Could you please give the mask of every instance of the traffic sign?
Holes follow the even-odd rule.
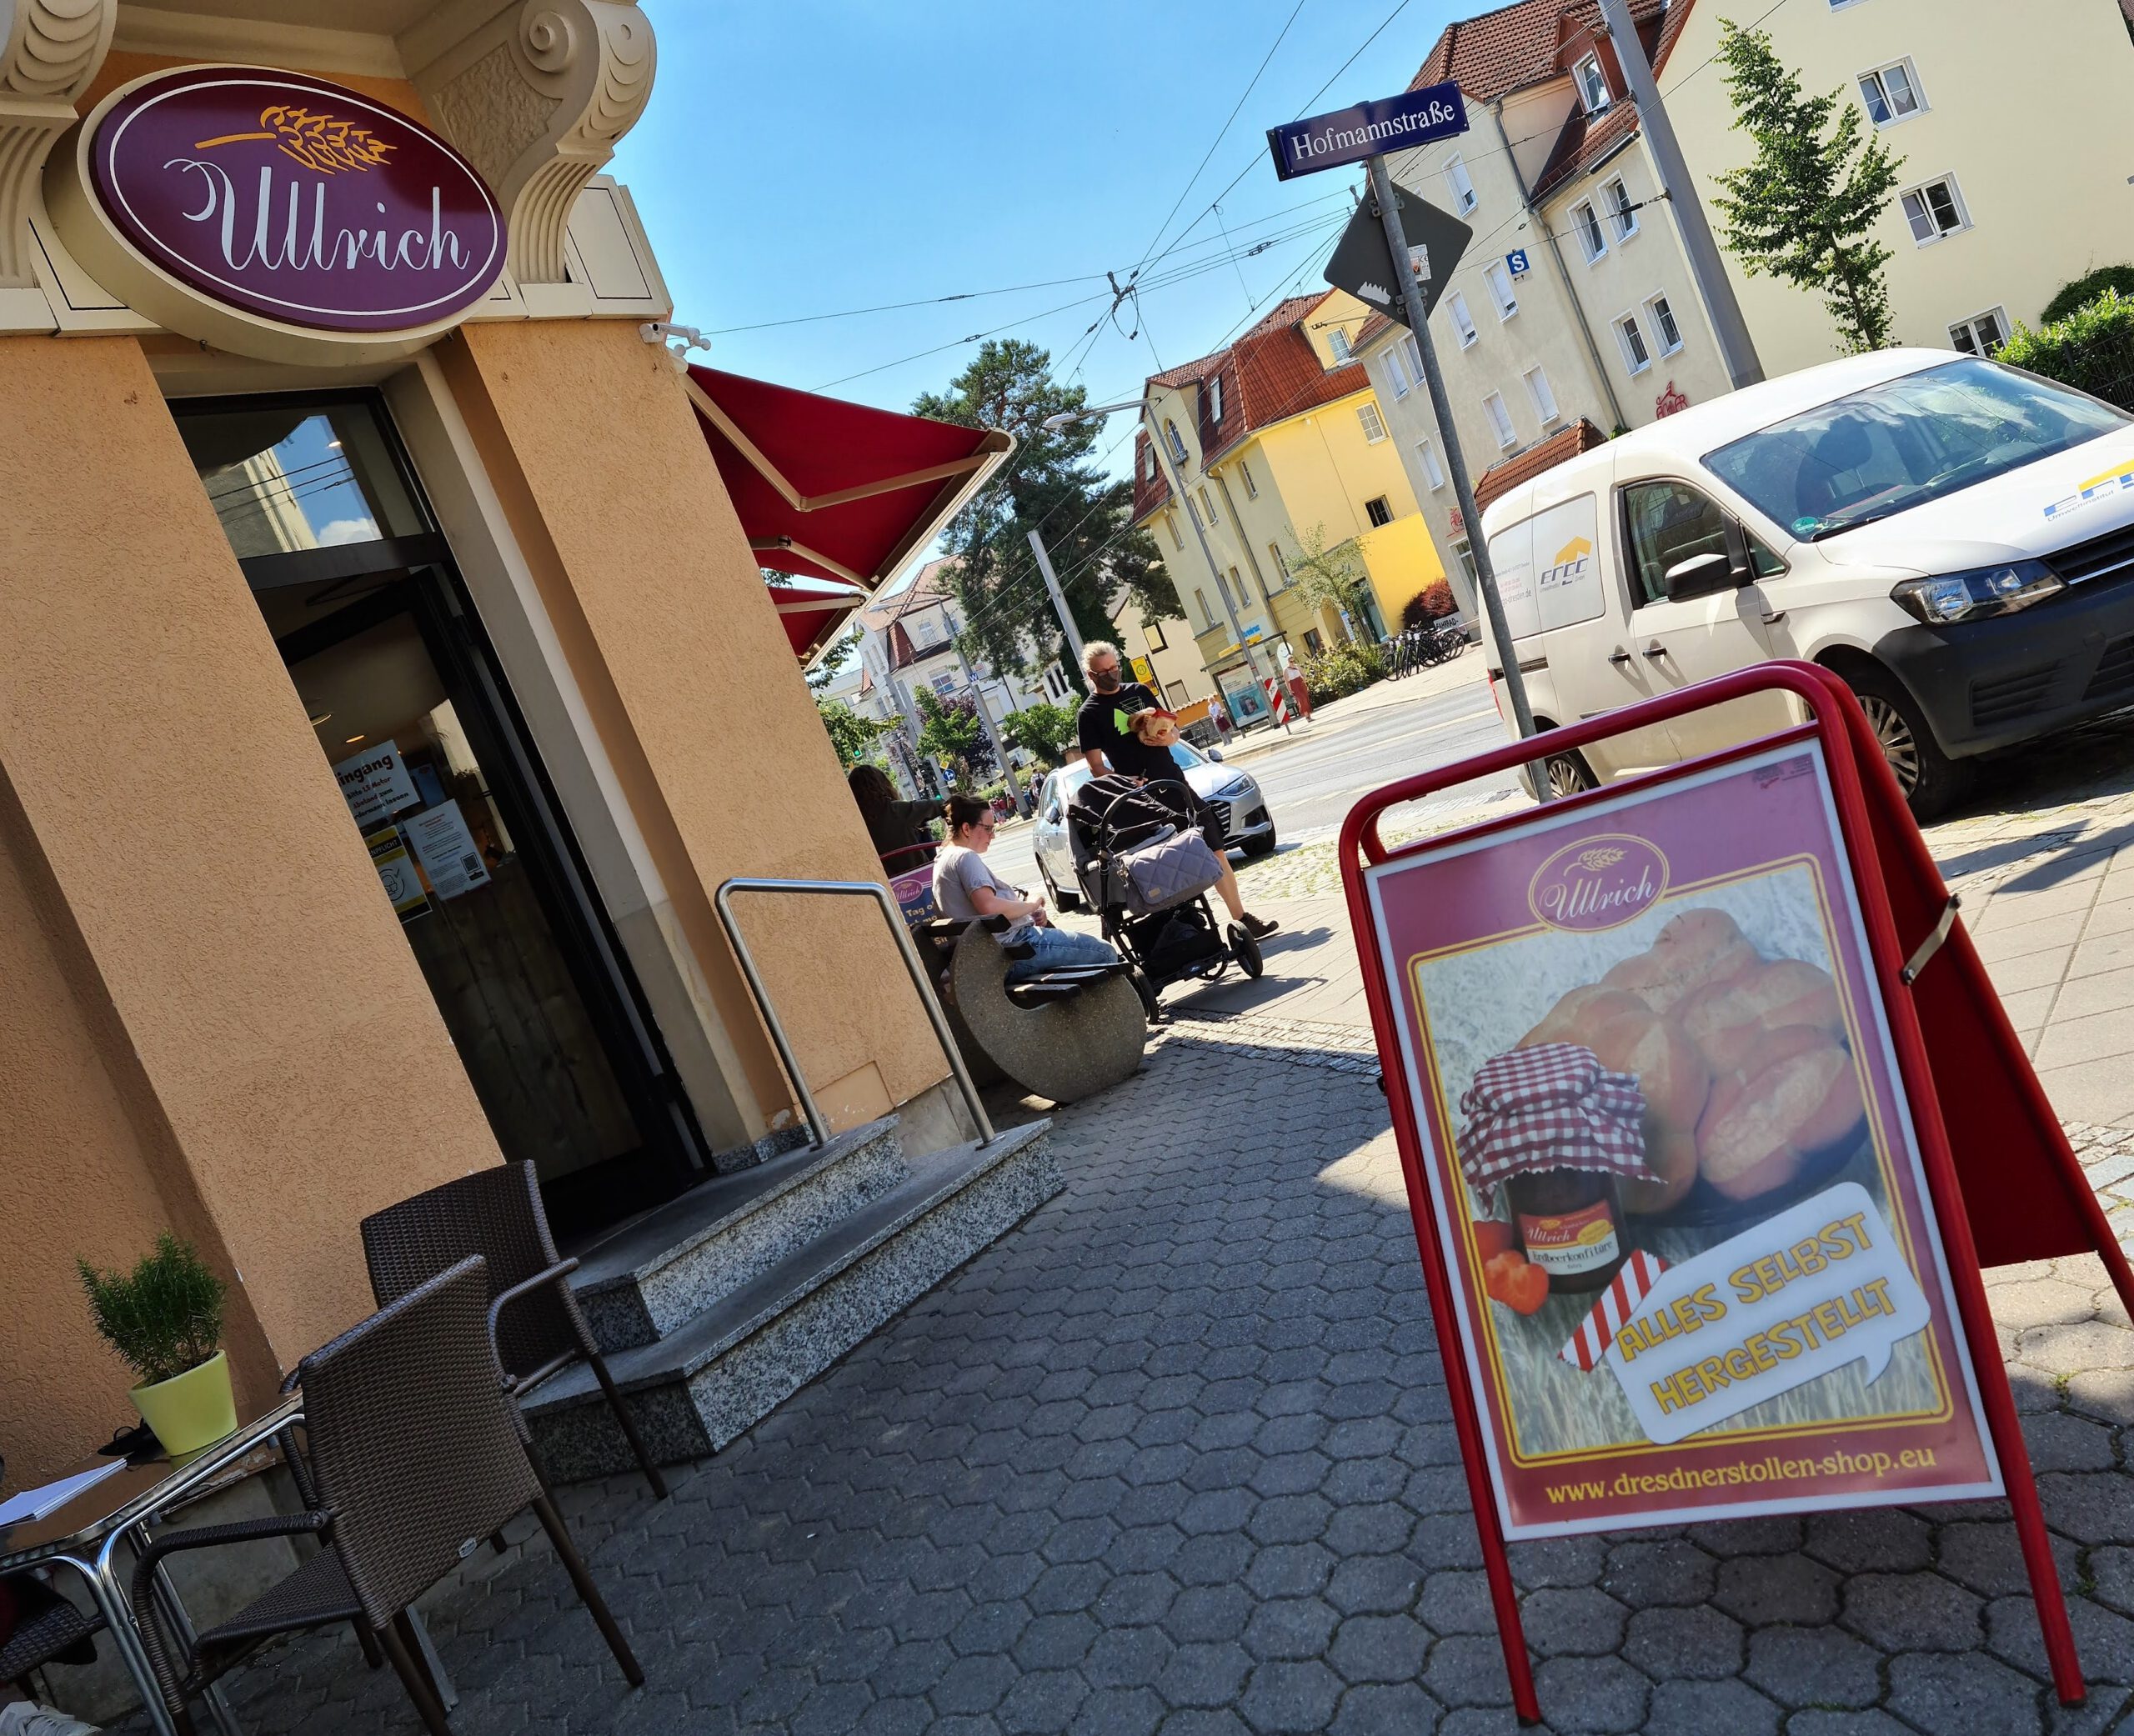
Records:
[[[1525,274],[1530,269],[1528,257],[1525,249],[1512,249],[1506,256],[1506,263],[1510,274],[1515,277]]]
[[[1325,281],[1392,315],[1395,297],[1400,293],[1401,274],[1395,270],[1381,219],[1365,203],[1354,213],[1345,228],[1325,271]],[[1425,318],[1433,309],[1473,236],[1471,228],[1455,217],[1395,186],[1395,193],[1410,255],[1424,255],[1427,273],[1420,283]]]
[[[1269,128],[1266,134],[1279,178],[1284,179],[1355,163],[1385,151],[1403,149],[1466,131],[1468,125],[1463,98],[1456,84],[1447,82]]]

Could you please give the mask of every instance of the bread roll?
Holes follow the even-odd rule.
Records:
[[[1649,1012],[1642,1000],[1626,992],[1596,984],[1574,988],[1564,995],[1538,1024],[1518,1042],[1517,1048],[1535,1047],[1551,1043],[1573,1043],[1592,1048],[1591,1035],[1611,1019],[1628,1012]]]
[[[1683,999],[1675,1015],[1714,1073],[1724,1073],[1739,1067],[1755,1043],[1766,1032],[1797,1024],[1821,1029],[1835,1039],[1843,1037],[1844,1026],[1835,984],[1827,973],[1800,960],[1781,959],[1751,967],[1722,982],[1709,983]]]
[[[1656,1012],[1667,1013],[1686,997],[1706,983],[1724,981],[1759,961],[1757,954],[1730,915],[1717,908],[1701,908],[1680,913],[1664,927],[1649,950],[1619,963],[1603,976],[1603,984],[1636,993]]]
[[[1853,1058],[1824,1030],[1797,1024],[1762,1033],[1749,1048],[1740,1067],[1716,1081],[1697,1128],[1700,1172],[1714,1189],[1731,1199],[1749,1199],[1784,1186],[1798,1174],[1810,1157],[1856,1138],[1864,1115],[1864,1104]]]

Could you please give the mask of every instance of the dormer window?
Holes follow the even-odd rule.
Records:
[[[1329,347],[1338,365],[1349,365],[1353,360],[1353,355],[1346,331],[1339,326],[1329,328]]]
[[[1586,113],[1594,114],[1608,107],[1611,99],[1608,84],[1597,54],[1589,54],[1577,63],[1574,69],[1574,76]]]
[[[1174,462],[1181,465],[1186,463],[1188,455],[1185,443],[1174,422],[1167,418],[1164,425],[1165,438],[1170,448]]]
[[[1210,378],[1207,383],[1209,418],[1211,423],[1220,423],[1224,411],[1220,377]]]

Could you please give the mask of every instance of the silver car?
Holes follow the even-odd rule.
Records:
[[[1214,812],[1222,824],[1225,845],[1253,859],[1270,853],[1276,846],[1276,830],[1259,785],[1249,774],[1225,767],[1217,757],[1181,742],[1170,749],[1182,770],[1184,781]],[[1050,903],[1058,910],[1074,910],[1081,903],[1068,832],[1066,810],[1075,793],[1092,775],[1085,764],[1078,762],[1049,774],[1039,795],[1034,838],[1034,856]]]

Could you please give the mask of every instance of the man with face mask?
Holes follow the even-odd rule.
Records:
[[[1256,938],[1275,933],[1279,923],[1247,913],[1226,849],[1220,821],[1186,783],[1182,769],[1168,747],[1136,733],[1132,723],[1137,714],[1159,711],[1167,718],[1171,714],[1144,683],[1125,681],[1119,650],[1108,642],[1095,641],[1085,645],[1082,666],[1091,691],[1077,714],[1077,740],[1093,773],[1099,777],[1114,774],[1150,782],[1169,781],[1184,790],[1205,838],[1222,866],[1222,878],[1216,889],[1231,917]]]

